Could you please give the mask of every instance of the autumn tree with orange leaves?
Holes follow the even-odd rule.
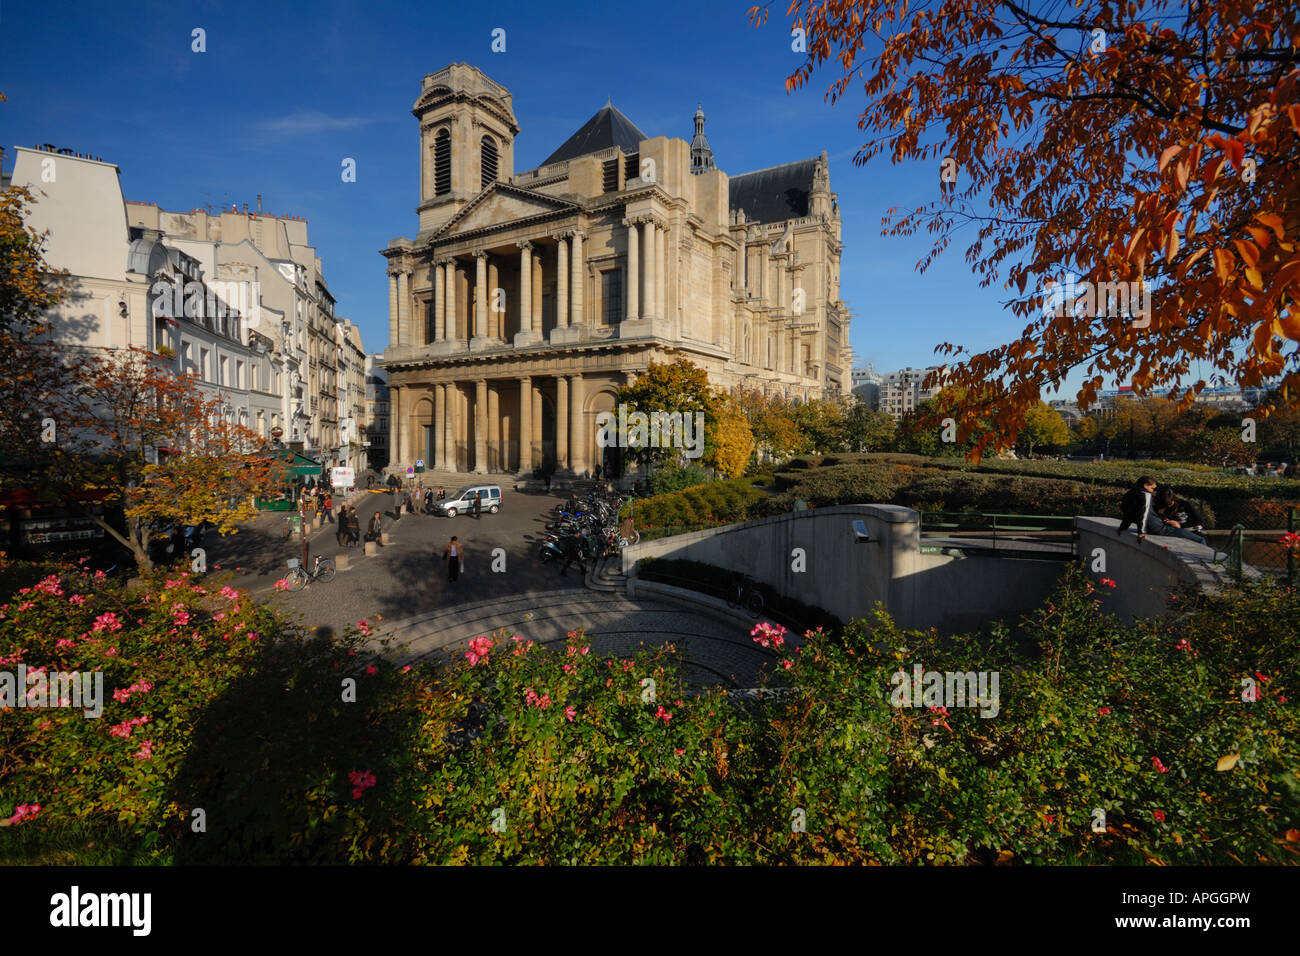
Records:
[[[281,481],[280,464],[263,451],[263,439],[225,416],[221,396],[207,396],[196,381],[178,374],[173,363],[142,349],[79,349],[58,345],[50,312],[71,294],[67,273],[51,270],[43,255],[43,238],[24,224],[22,216],[33,199],[28,191],[13,186],[0,194],[0,492],[26,491],[40,503],[77,509],[132,553],[139,568],[151,568],[150,541],[160,525],[212,523],[223,533],[235,532],[238,523],[257,514],[251,498]],[[125,528],[114,519],[114,514],[125,514]]]
[[[1027,322],[1018,340],[976,355],[952,342],[935,350],[950,357],[950,382],[969,396],[958,415],[960,436],[974,435],[973,456],[1014,436],[1045,386],[1056,386],[1077,366],[1087,376],[1077,396],[1081,408],[1093,403],[1107,378],[1129,379],[1141,395],[1169,386],[1185,409],[1206,386],[1227,380],[1249,387],[1279,376],[1279,405],[1300,407],[1300,198],[1297,194],[1300,126],[1300,6],[1279,2],[1092,2],[1034,4],[985,0],[948,0],[916,6],[892,1],[792,0],[786,12],[806,43],[807,60],[787,79],[787,89],[802,87],[829,60],[839,75],[826,92],[831,103],[865,97],[857,125],[869,138],[853,160],[860,166],[877,157],[935,164],[936,198],[919,209],[888,210],[885,235],[908,235],[923,227],[935,236],[931,252],[917,265],[921,273],[965,225],[977,230],[965,253],[986,286],[996,283],[1009,293],[1008,307]],[[1149,289],[1150,311],[1126,308],[1117,296],[1077,296],[1064,290],[1071,274],[1092,289]],[[755,6],[749,16],[762,25],[769,11]],[[1197,361],[1211,371],[1200,378],[1191,374]]]
[[[73,384],[53,413],[61,437],[43,459],[43,478],[64,502],[89,489],[99,490],[109,508],[119,508],[126,518],[125,534],[105,515],[88,516],[132,553],[139,568],[151,568],[150,543],[160,527],[173,523],[183,525],[213,524],[221,534],[234,533],[240,523],[258,514],[253,498],[283,479],[282,466],[264,448],[264,441],[256,433],[231,421],[221,396],[207,396],[192,379],[177,374],[173,363],[140,348],[82,352],[66,361]]]

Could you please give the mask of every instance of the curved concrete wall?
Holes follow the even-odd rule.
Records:
[[[1140,536],[1130,531],[1118,535],[1119,519],[1080,516],[1077,520],[1079,556],[1095,579],[1107,578],[1116,583],[1114,589],[1104,585],[1098,592],[1104,608],[1127,622],[1139,617],[1158,617],[1169,613],[1168,597],[1179,587],[1193,585],[1212,591],[1231,582],[1224,567],[1212,565],[1213,549],[1183,538],[1159,536]]]
[[[998,617],[1011,621],[1047,598],[1065,566],[1061,561],[921,553],[918,512],[901,506],[868,504],[822,508],[661,539],[623,549],[623,573],[631,575],[637,560],[648,557],[687,559],[747,573],[776,592],[822,608],[844,620],[870,618],[875,604],[882,601],[899,625],[909,629],[936,627],[944,631],[975,629]],[[859,541],[853,527],[860,520],[870,540]]]

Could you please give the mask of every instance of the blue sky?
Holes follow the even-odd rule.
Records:
[[[387,340],[387,282],[380,250],[394,237],[415,235],[418,178],[417,126],[410,112],[424,75],[457,61],[469,62],[511,90],[521,131],[516,143],[516,171],[533,168],[610,99],[647,134],[691,138],[697,101],[708,115],[706,130],[719,167],[734,174],[828,152],[844,223],[841,295],[855,312],[850,338],[859,364],[871,361],[879,371],[932,363],[934,345],[949,340],[978,350],[1012,340],[1024,326],[1003,307],[1008,295],[995,287],[981,288],[956,242],[923,277],[914,268],[929,249],[928,235],[882,238],[881,218],[890,206],[914,207],[933,198],[939,174],[931,165],[851,164],[864,139],[856,128],[860,93],[830,107],[822,97],[834,74],[823,69],[805,89],[787,94],[783,81],[803,58],[792,51],[783,3],[773,3],[770,23],[756,30],[745,16],[750,2],[613,4],[607,2],[569,4],[550,16],[538,4],[282,3],[7,4],[0,11],[1,146],[53,143],[118,164],[126,198],[178,209],[262,202],[266,212],[305,216],[340,314],[358,322],[367,351],[381,351]],[[339,166],[346,156],[357,160],[357,183],[342,183]],[[191,52],[191,30],[206,30],[207,53]],[[506,29],[506,53],[490,52],[493,29]]]

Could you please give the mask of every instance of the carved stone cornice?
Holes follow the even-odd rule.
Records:
[[[477,249],[479,250],[474,250],[472,254],[475,259],[481,259],[486,261],[490,256],[489,252],[485,249]]]
[[[516,241],[515,246],[521,251],[530,250],[534,248],[534,243],[530,240],[525,239]]]

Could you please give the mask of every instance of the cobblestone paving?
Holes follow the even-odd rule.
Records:
[[[314,582],[296,593],[274,591],[273,584],[285,575],[287,559],[302,556],[299,538],[285,540],[283,514],[263,515],[233,536],[205,540],[209,565],[216,574],[233,576],[232,584],[297,616],[304,626],[335,634],[364,619],[388,634],[398,625],[415,644],[407,657],[435,653],[501,626],[543,643],[563,642],[566,632],[584,625],[592,638],[593,653],[624,657],[645,646],[674,643],[689,663],[683,674],[689,686],[720,683],[753,687],[766,656],[750,642],[746,631],[656,600],[630,600],[623,594],[583,589],[583,576],[576,565],[561,577],[558,563],[542,564],[535,556],[545,524],[563,496],[514,492],[512,482],[490,479],[503,486],[504,506],[500,514],[450,519],[414,514],[393,521],[393,495],[362,492],[355,500],[363,532],[374,510],[383,512],[383,529],[390,532],[390,543],[368,558],[361,545],[348,549],[336,544],[337,526],[328,524],[309,536],[309,558],[347,553],[352,566],[327,583]],[[454,533],[465,548],[466,568],[457,582],[448,582],[441,550]],[[490,571],[495,548],[504,549],[505,572]],[[450,491],[469,482],[465,476],[442,482]]]

